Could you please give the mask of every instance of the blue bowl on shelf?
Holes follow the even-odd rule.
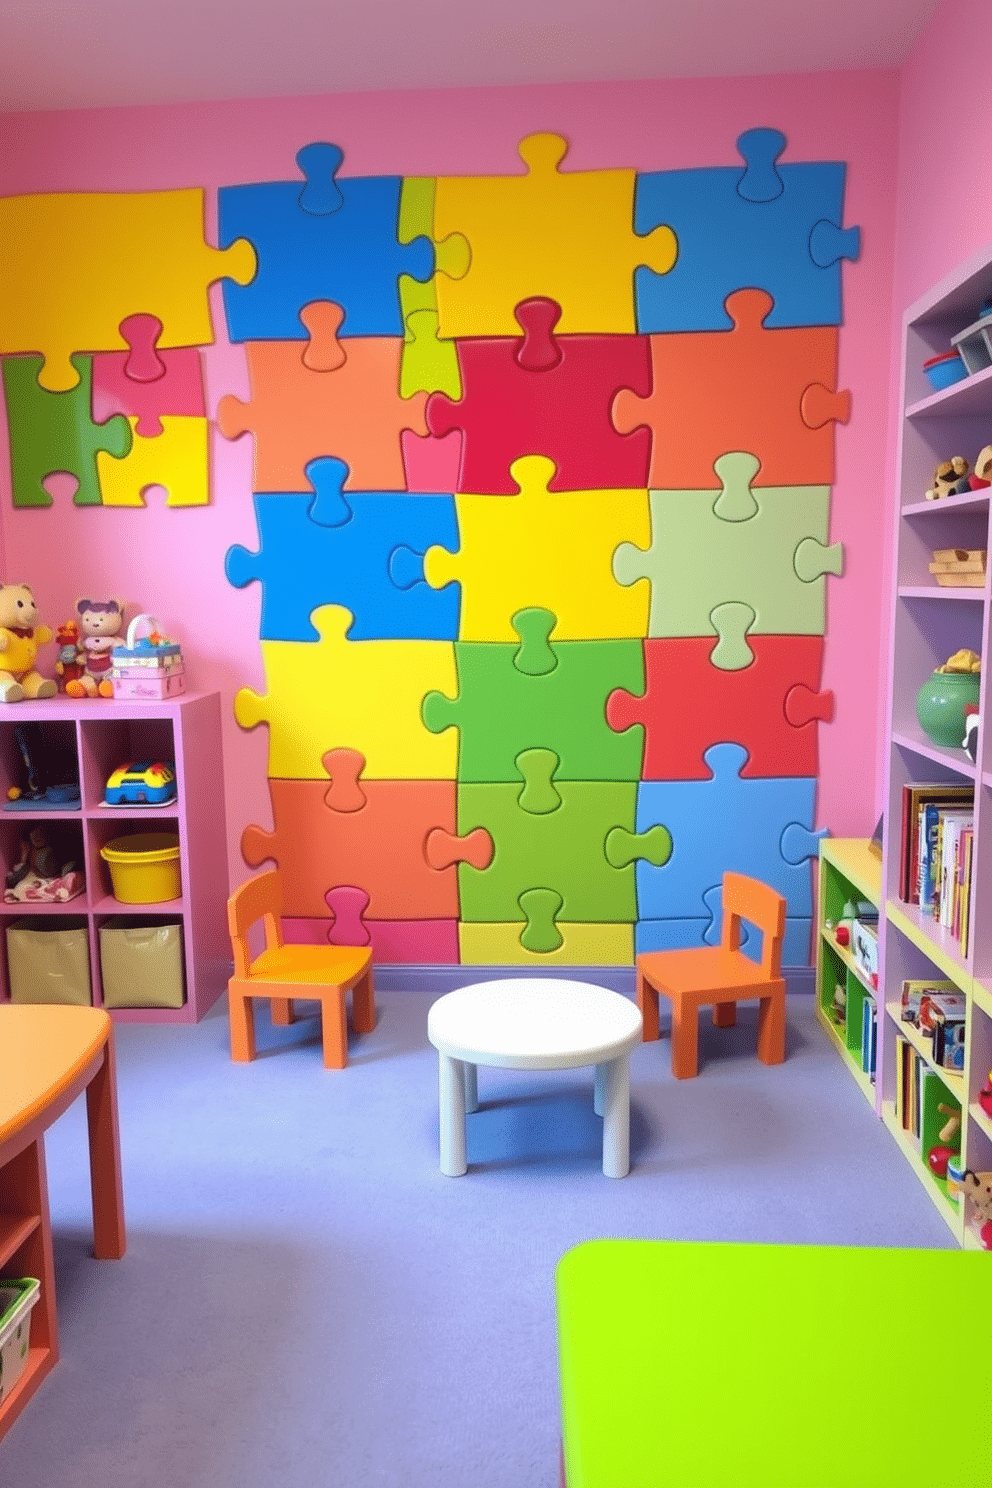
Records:
[[[936,392],[961,381],[968,376],[967,368],[958,351],[954,350],[929,359],[923,363],[923,370],[931,386]]]

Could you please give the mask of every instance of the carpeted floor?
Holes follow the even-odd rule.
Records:
[[[129,1251],[119,1263],[92,1260],[84,1103],[80,1101],[50,1132],[47,1145],[63,1358],[0,1446],[2,1488],[473,1488],[556,1488],[558,1417],[554,1269],[564,1251],[584,1238],[618,1236],[951,1247],[951,1235],[815,1023],[812,996],[790,996],[787,1062],[768,1069],[755,1059],[756,1008],[743,1008],[737,1030],[700,1029],[701,1075],[694,1081],[671,1080],[668,1043],[640,1046],[632,1055],[632,1172],[622,1181],[601,1173],[601,1124],[592,1111],[592,1070],[540,1075],[481,1069],[479,1114],[469,1118],[469,1174],[450,1180],[438,1174],[436,1056],[425,1036],[429,993],[381,993],[379,1028],[353,1045],[346,1072],[323,1070],[315,1021],[276,1031],[259,1015],[260,1058],[248,1067],[230,1063],[223,1003],[196,1028],[122,1024],[116,1034]],[[864,1298],[851,1307],[852,1349],[870,1361],[880,1334]]]

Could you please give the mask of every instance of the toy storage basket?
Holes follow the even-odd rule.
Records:
[[[43,917],[39,915],[19,918],[7,927],[7,948],[10,997],[14,1003],[91,1005],[91,998],[87,920],[79,915]]]
[[[185,1000],[182,934],[182,923],[178,921],[137,922],[131,917],[112,917],[99,928],[101,975],[104,1006],[109,1008],[138,1007],[180,1008]]]
[[[34,1278],[12,1279],[2,1278],[0,1282],[0,1404],[4,1401],[16,1385],[26,1366],[29,1352],[30,1316],[40,1294],[40,1282]]]
[[[168,901],[180,897],[181,889],[178,835],[174,833],[152,832],[115,838],[101,848],[101,856],[109,865],[114,897],[122,903],[148,903]]]

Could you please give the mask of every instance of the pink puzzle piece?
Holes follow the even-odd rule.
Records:
[[[740,777],[804,777],[818,774],[817,721],[829,721],[833,715],[833,692],[819,690],[823,649],[823,636],[749,635],[748,644],[754,658],[747,667],[727,671],[712,664],[713,637],[647,639],[644,643],[646,687],[643,697],[618,689],[608,697],[606,712],[609,725],[620,733],[635,724],[644,725],[646,737],[642,775],[643,780],[703,780],[711,777],[703,755],[713,743],[739,743],[749,752]]]
[[[549,297],[535,297],[519,303],[515,313],[523,336],[470,338],[456,342],[463,394],[457,402],[443,393],[433,393],[427,402],[426,421],[432,434],[441,437],[459,429],[464,436],[457,492],[514,495],[516,488],[508,469],[519,456],[541,454],[553,459],[557,468],[548,489],[558,491],[646,487],[651,440],[646,428],[620,435],[611,420],[611,406],[618,389],[645,400],[651,392],[651,368],[648,338],[635,335],[554,335],[562,308]]]
[[[194,346],[159,351],[157,343],[162,331],[162,322],[153,315],[137,314],[125,318],[120,325],[121,334],[130,346],[129,352],[96,352],[92,359],[92,407],[94,422],[102,423],[115,414],[137,419],[136,432],[143,438],[159,436],[163,430],[161,415],[205,417],[206,413],[200,352]]]
[[[339,920],[288,918],[282,922],[287,943],[304,944],[371,944],[374,966],[395,965],[451,965],[459,962],[458,920],[454,919],[414,920],[359,920],[359,932],[368,938],[361,940],[338,940]],[[327,897],[332,900],[337,894],[363,894],[361,890],[341,888]]]

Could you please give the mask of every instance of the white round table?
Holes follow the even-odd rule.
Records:
[[[603,1172],[610,1177],[624,1177],[629,1171],[629,1052],[642,1038],[642,1016],[636,1004],[618,993],[581,982],[559,979],[518,977],[469,985],[446,994],[431,1006],[428,1016],[428,1038],[439,1052],[440,1167],[443,1174],[455,1177],[466,1173],[465,1115],[477,1109],[477,1065],[542,1070],[596,1066],[594,1110],[603,1117]]]

